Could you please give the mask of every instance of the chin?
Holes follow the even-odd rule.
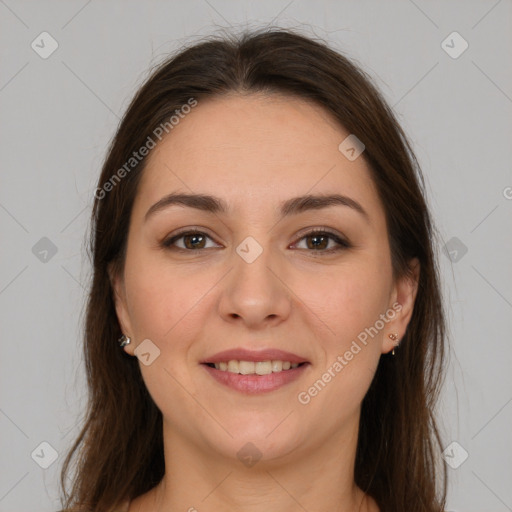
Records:
[[[233,418],[224,424],[232,436],[226,435],[217,436],[213,439],[209,437],[208,441],[212,448],[227,458],[236,458],[249,467],[256,462],[263,466],[263,463],[272,464],[288,456],[304,443],[298,431],[298,426],[292,424],[289,418],[283,422],[286,415],[269,415],[265,418],[261,418],[261,412],[254,412],[254,414],[248,415],[233,422]]]

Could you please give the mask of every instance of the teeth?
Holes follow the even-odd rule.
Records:
[[[228,366],[227,371],[234,373],[239,373],[239,362],[235,360],[232,360],[228,362]]]
[[[255,370],[256,374],[260,375],[264,375],[271,374],[273,370],[272,369],[272,362],[270,361],[267,361],[263,362],[256,362],[255,365]]]
[[[283,367],[283,362],[281,361],[276,360],[271,362],[272,368],[272,372],[278,372],[282,371]]]
[[[255,364],[254,362],[246,361],[239,361],[238,363],[239,369],[239,373],[244,375],[253,374],[255,373]]]
[[[274,361],[263,361],[259,362],[231,360],[227,362],[214,363],[215,368],[218,370],[245,375],[251,375],[255,374],[260,375],[267,375],[273,373],[275,373],[299,367],[299,363],[292,363],[288,361],[272,360]]]

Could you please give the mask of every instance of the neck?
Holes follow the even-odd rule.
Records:
[[[298,448],[287,454],[272,460],[263,458],[249,468],[236,458],[222,456],[212,448],[200,447],[175,431],[164,422],[164,451],[166,472],[160,484],[144,497],[139,510],[165,511],[212,512],[220,510],[231,512],[242,510],[246,512],[261,512],[263,507],[284,512],[294,512],[298,510],[367,512],[377,510],[375,503],[356,486],[353,473],[357,440],[357,422],[338,434],[332,434],[325,442]]]

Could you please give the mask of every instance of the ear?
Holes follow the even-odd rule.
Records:
[[[398,334],[398,340],[401,340],[404,336],[408,325],[413,313],[415,301],[418,289],[420,270],[420,264],[418,258],[413,258],[409,263],[410,273],[398,279],[393,288],[389,307],[396,312],[395,317],[387,325],[382,344],[382,353],[387,353],[396,347],[397,342],[391,340],[388,335],[392,333]]]
[[[113,291],[113,295],[117,317],[123,334],[131,338],[133,332],[127,305],[126,294],[124,280],[122,273],[120,273],[113,263],[108,266],[108,273],[111,285]],[[131,343],[122,348],[125,352],[131,355],[134,355],[134,343]]]

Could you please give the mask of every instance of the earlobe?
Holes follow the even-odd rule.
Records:
[[[126,302],[126,295],[123,277],[111,266],[109,266],[108,271],[117,317],[122,333],[122,337],[117,341],[123,350],[131,355],[134,347],[125,341],[130,339],[132,328]]]
[[[398,333],[390,333],[389,335],[388,333],[388,338],[392,340],[395,345],[393,349],[392,350],[392,355],[395,355],[395,347],[398,347],[400,343],[399,337]]]
[[[386,333],[383,342],[382,353],[387,353],[393,350],[398,346],[394,337],[388,335],[391,333],[396,334],[399,341],[404,337],[408,325],[412,317],[419,284],[420,272],[420,264],[418,259],[414,258],[409,263],[410,272],[397,280],[392,296],[392,306],[397,312],[397,316],[388,325],[389,332]]]

